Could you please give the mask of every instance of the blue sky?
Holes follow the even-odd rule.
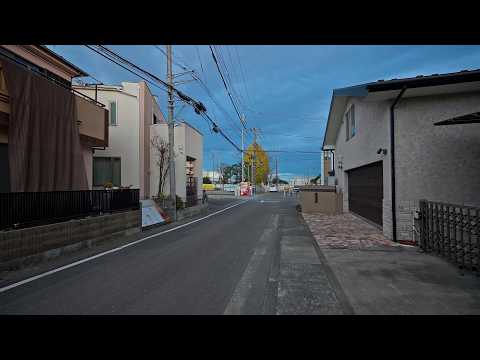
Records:
[[[397,78],[480,68],[480,46],[258,46],[230,46],[217,46],[226,63],[233,87],[240,100],[240,111],[245,114],[248,127],[260,128],[260,143],[266,150],[281,150],[320,151],[333,89],[383,79]],[[213,102],[207,93],[197,81],[176,85],[185,93],[195,99],[203,102],[209,114],[230,137],[233,141],[240,145],[240,122],[226,92],[208,46],[173,46],[174,60],[195,71],[204,82],[222,110]],[[83,46],[57,45],[49,47],[105,84],[118,84],[122,81],[139,81],[137,77]],[[204,134],[204,170],[212,169],[212,153],[218,161],[230,164],[240,160],[240,154],[222,137],[210,131],[206,121],[189,108],[176,103],[177,117],[189,122]],[[106,46],[163,79],[166,79],[166,57],[154,46]],[[278,157],[279,173],[286,179],[296,176],[314,176],[320,173],[320,154],[274,153]],[[162,110],[166,116],[166,93],[150,85],[152,92],[158,96]],[[252,143],[252,135],[248,134],[246,144]],[[190,76],[182,76],[177,80],[188,80]],[[177,65],[173,70],[178,73],[182,71]]]

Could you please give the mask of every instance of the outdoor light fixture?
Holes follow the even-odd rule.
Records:
[[[387,149],[384,149],[380,148],[377,150],[377,154],[379,154],[383,153],[383,155],[386,155],[387,153]]]

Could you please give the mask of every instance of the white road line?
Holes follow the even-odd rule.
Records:
[[[126,248],[137,244],[158,236],[174,231],[211,217],[249,201],[250,200],[245,200],[222,209],[201,218],[192,221],[167,230],[148,236],[127,244],[95,255],[72,263],[43,273],[23,280],[13,284],[0,288],[0,293],[7,291],[11,289],[33,281],[81,264],[109,254],[114,253]]]

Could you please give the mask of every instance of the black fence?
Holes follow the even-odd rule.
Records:
[[[186,190],[186,200],[185,207],[189,207],[197,205],[198,201],[198,193],[197,188],[198,190],[197,183],[197,178],[191,177],[187,177]]]
[[[480,209],[473,207],[463,206],[433,202],[422,200],[420,203],[420,247],[427,252],[432,252],[448,259],[462,268],[468,269],[480,272]]]
[[[32,192],[10,193],[0,193],[0,229],[17,228],[40,225],[49,223],[58,222],[81,217],[128,210],[139,209],[139,189],[122,189],[120,190],[97,190],[75,191]]]

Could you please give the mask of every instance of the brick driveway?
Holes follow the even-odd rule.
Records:
[[[349,213],[337,215],[312,214],[302,213],[303,216],[318,244],[321,248],[346,249],[363,249],[377,247],[394,247],[401,246],[384,237],[381,230],[372,225]]]

